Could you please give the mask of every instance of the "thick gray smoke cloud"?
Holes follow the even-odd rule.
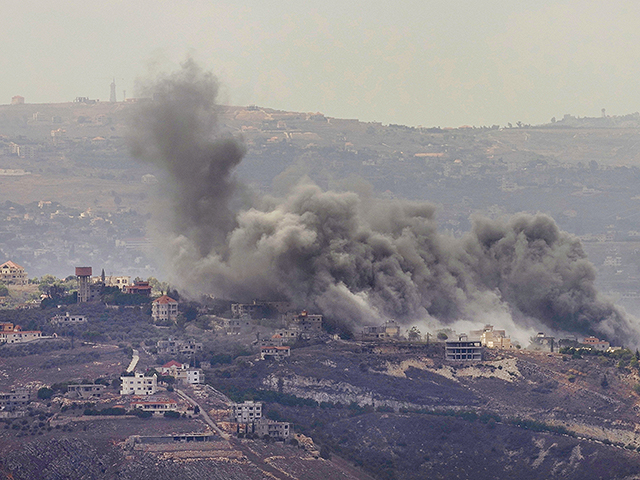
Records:
[[[167,215],[159,215],[162,242],[172,282],[183,290],[248,301],[254,298],[292,301],[299,306],[316,309],[350,324],[372,323],[388,317],[410,322],[431,317],[445,323],[465,318],[473,321],[474,310],[492,308],[506,310],[520,326],[545,325],[556,331],[594,333],[622,343],[638,342],[637,328],[611,304],[601,299],[594,287],[595,272],[577,239],[559,230],[552,219],[544,215],[519,215],[504,221],[476,218],[471,233],[457,240],[438,233],[432,205],[420,202],[371,200],[365,203],[354,193],[325,192],[314,184],[299,184],[286,199],[263,198],[250,208],[231,209],[238,186],[232,174],[245,152],[237,140],[219,137],[216,121],[216,80],[189,61],[182,70],[155,83],[151,91],[155,100],[141,106],[137,114],[132,141],[134,155],[157,164],[166,172],[168,183],[164,191],[173,206]]]
[[[238,187],[231,174],[244,155],[244,147],[232,138],[219,138],[217,121],[218,107],[216,103],[218,84],[214,76],[201,70],[193,61],[189,59],[180,71],[143,87],[143,95],[150,97],[152,101],[144,102],[135,112],[132,121],[134,132],[130,139],[133,155],[154,163],[163,169],[168,176],[163,197],[170,202],[168,208],[164,202],[163,231],[178,232],[191,240],[199,255],[206,256],[212,249],[223,250],[227,234],[235,225],[234,213],[230,210],[230,203]]]

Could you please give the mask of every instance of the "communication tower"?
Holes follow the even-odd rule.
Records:
[[[117,102],[116,93],[116,88],[115,77],[110,85],[110,102],[114,103]]]

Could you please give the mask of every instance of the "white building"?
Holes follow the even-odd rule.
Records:
[[[267,358],[273,358],[277,360],[281,360],[285,358],[290,357],[290,346],[261,346],[260,349],[260,355],[262,360],[265,360]]]
[[[236,403],[232,404],[232,421],[239,423],[252,423],[262,418],[262,403],[251,401],[245,401],[242,403]]]
[[[171,376],[185,383],[192,385],[204,383],[204,375],[201,369],[196,368],[192,368],[187,364],[180,363],[174,360],[172,360],[161,367],[161,374]]]
[[[87,322],[86,316],[82,315],[70,315],[67,311],[65,315],[57,315],[51,318],[51,323],[54,325],[72,325],[83,324]]]
[[[0,282],[5,284],[9,284],[26,285],[28,281],[26,272],[24,268],[17,264],[11,261],[8,261],[0,265]]]
[[[155,374],[150,377],[144,375],[144,373],[136,373],[132,376],[126,376],[120,377],[122,383],[120,393],[122,395],[154,395],[157,391],[157,375]]]
[[[107,287],[118,287],[123,292],[127,286],[131,285],[131,276],[116,276],[110,275],[105,277],[99,276],[93,276],[91,280],[93,284],[98,283],[103,283]]]
[[[178,302],[167,295],[164,295],[153,301],[152,306],[152,316],[155,322],[174,321],[177,319],[178,311]]]
[[[42,338],[42,331],[23,331],[20,326],[2,322],[0,325],[0,343],[25,343]]]
[[[204,375],[201,369],[194,368],[190,368],[179,372],[177,378],[190,385],[200,384],[204,383]]]
[[[582,343],[587,346],[595,350],[602,351],[607,351],[610,347],[610,343],[604,340],[601,340],[593,336],[585,337]]]
[[[141,401],[135,402],[131,402],[130,406],[134,409],[139,409],[146,412],[157,413],[163,413],[169,411],[178,411],[178,406],[177,402],[170,400],[160,400],[153,402],[147,402]]]

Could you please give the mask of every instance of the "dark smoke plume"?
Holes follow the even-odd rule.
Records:
[[[216,95],[218,91],[218,83],[213,75],[204,72],[190,59],[179,72],[158,80],[151,85],[143,87],[143,94],[151,98],[150,102],[145,103],[136,111],[132,120],[136,133],[130,137],[133,156],[155,163],[167,173],[165,198],[171,202],[164,219],[171,233],[178,232],[191,240],[193,245],[201,256],[205,256],[214,248],[223,250],[227,235],[235,226],[235,218],[229,204],[238,187],[231,175],[232,169],[238,165],[245,153],[244,147],[233,138],[220,138],[218,134]]]
[[[408,323],[431,318],[447,324],[461,319],[474,320],[475,311],[505,311],[523,328],[546,326],[554,331],[597,334],[615,341],[639,344],[638,328],[610,303],[600,298],[594,286],[595,272],[577,239],[559,229],[551,218],[544,215],[519,215],[504,221],[475,218],[472,231],[459,241],[437,232],[433,205],[418,202],[371,200],[365,203],[354,193],[325,192],[314,184],[300,184],[283,200],[264,198],[250,207],[232,209],[231,205],[240,192],[232,173],[245,152],[239,140],[221,137],[216,123],[216,78],[202,71],[192,62],[187,62],[181,71],[153,83],[149,92],[154,100],[141,106],[137,113],[132,142],[134,154],[163,168],[167,183],[164,192],[172,207],[160,217],[161,241],[172,282],[184,291],[212,293],[217,296],[247,301],[256,298],[292,301],[300,307],[313,308],[353,325],[394,318]]]

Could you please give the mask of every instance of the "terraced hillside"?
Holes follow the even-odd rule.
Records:
[[[296,428],[338,454],[361,466],[377,478],[491,478],[622,478],[640,474],[640,440],[637,412],[638,396],[632,388],[638,381],[637,370],[620,366],[616,360],[599,357],[572,358],[566,355],[526,352],[491,354],[481,364],[448,364],[442,360],[440,347],[376,347],[345,343],[295,348],[290,361],[278,363],[261,362],[231,366],[214,373],[212,384],[236,398],[270,398],[267,416],[292,422]]]

